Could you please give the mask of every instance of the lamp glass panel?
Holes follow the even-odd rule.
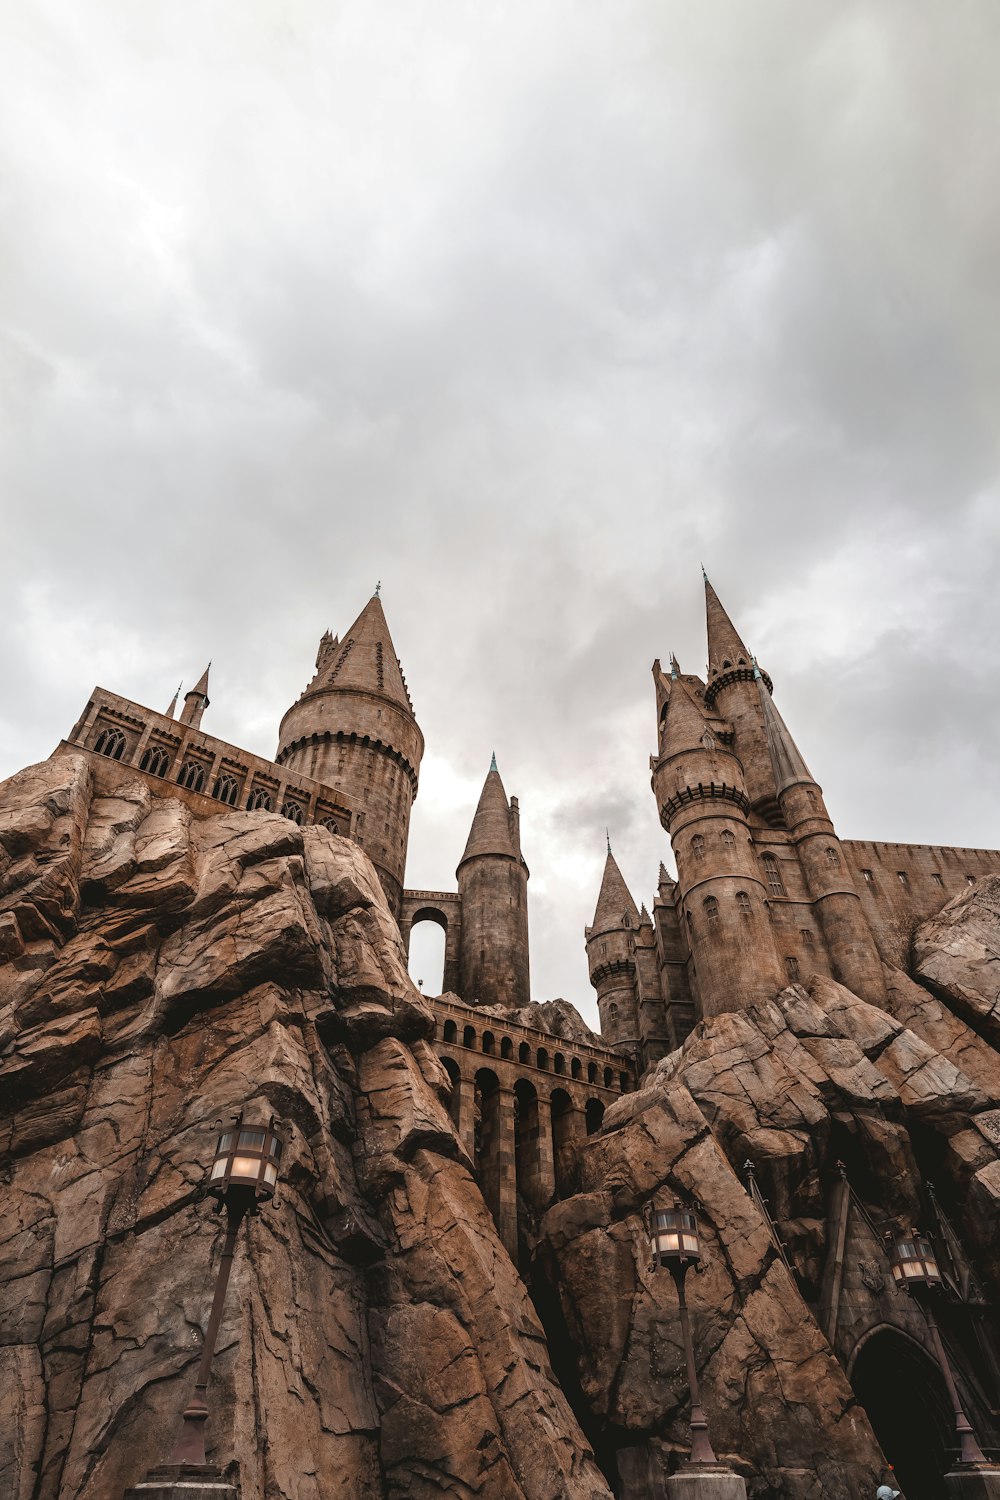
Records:
[[[265,1130],[240,1130],[239,1141],[239,1147],[249,1149],[259,1149],[263,1147],[265,1139]]]
[[[230,1180],[252,1181],[256,1182],[259,1176],[260,1162],[259,1158],[243,1156],[236,1156],[233,1160],[230,1176]]]
[[[210,1176],[210,1180],[214,1180],[220,1177],[224,1176],[226,1167],[226,1157],[222,1156],[217,1158],[213,1164]]]
[[[264,1179],[267,1184],[273,1187],[276,1183],[277,1177],[277,1169],[269,1163],[264,1167]]]
[[[233,1140],[233,1132],[229,1131],[220,1135],[217,1146],[217,1154],[223,1155],[229,1151]]]

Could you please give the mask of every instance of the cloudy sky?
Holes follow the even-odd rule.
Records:
[[[675,649],[686,671],[704,667],[701,562],[775,682],[776,699],[821,783],[842,836],[1000,847],[997,558],[1000,551],[1000,10],[994,0],[756,0],[508,0],[168,0],[27,0],[5,8],[0,39],[0,451],[4,572],[0,777],[47,755],[75,720],[95,681],[159,709],[213,657],[210,731],[270,757],[281,713],[309,678],[319,634],[348,626],[378,580],[427,743],[410,844],[408,883],[448,889],[492,750],[521,805],[530,890],[534,997],[567,996],[593,1015],[581,935],[596,900],[606,827],[637,900],[650,899],[665,846],[648,783],[655,722],[649,663]]]

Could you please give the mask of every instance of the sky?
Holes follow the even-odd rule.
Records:
[[[185,0],[23,0],[0,18],[0,513],[5,607],[0,614],[0,778],[49,754],[99,684],[160,710],[213,659],[207,731],[271,757],[281,715],[308,682],[322,631],[344,633],[377,582],[427,745],[411,827],[407,884],[449,890],[493,750],[508,792],[519,796],[529,880],[533,998],[566,997],[595,1019],[583,945],[605,860],[605,828],[636,900],[650,902],[667,844],[648,783],[655,719],[650,662],[675,650],[686,672],[705,667],[702,562],[746,641],[774,678],[776,701],[820,783],[841,836],[1000,848],[997,787],[1000,512],[1000,9],[993,0],[756,0],[529,0],[221,0],[210,6]]]

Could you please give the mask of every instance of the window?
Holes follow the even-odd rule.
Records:
[[[214,798],[228,805],[235,806],[238,797],[239,787],[235,778],[227,774],[222,774],[217,779],[212,794]]]
[[[736,902],[738,910],[742,916],[749,916],[752,910],[750,898],[746,892],[742,891],[736,893]]]
[[[814,946],[814,933],[809,929],[801,929],[801,935],[803,942],[806,947],[811,948]]]
[[[205,781],[205,766],[195,761],[186,761],[182,766],[177,780],[179,785],[187,789],[197,792],[202,792]]]
[[[872,870],[868,869],[864,869],[862,873],[867,884],[874,884],[874,878]]]
[[[799,978],[799,965],[796,957],[792,956],[788,956],[785,960],[788,977],[791,983],[796,983]]]
[[[931,879],[939,887],[943,886],[943,877],[938,873],[933,871]]]
[[[908,886],[908,878],[905,871],[897,871],[897,878],[902,886]]]
[[[827,862],[833,866],[839,866],[840,862],[838,851],[831,846],[826,849],[826,854]]]
[[[721,836],[723,844],[727,847],[731,848],[735,846],[735,837],[730,830],[724,830]]]
[[[304,819],[303,809],[300,804],[289,800],[282,805],[281,814],[299,826],[302,826]]]
[[[719,912],[719,904],[717,899],[713,896],[707,896],[703,903],[706,916],[709,922],[716,922]]]
[[[609,1024],[613,1027],[617,1025],[618,1017],[618,1006],[613,1001],[608,1008],[608,1014]]]
[[[273,807],[271,795],[262,786],[251,791],[247,804],[247,810],[262,810],[271,811]]]
[[[587,1078],[589,1083],[596,1083],[598,1079],[598,1071],[597,1066],[593,1061],[589,1061],[587,1067]]]
[[[701,857],[703,853],[705,840],[702,835],[693,835],[691,842],[691,851],[693,856],[697,858]]]
[[[103,756],[117,760],[121,760],[126,748],[126,736],[116,728],[109,727],[102,730],[94,746],[95,751]]]
[[[971,886],[975,884],[975,877],[970,874],[966,874],[966,880],[967,884]]]
[[[769,890],[774,895],[785,896],[785,891],[776,856],[772,854],[764,854],[763,862]]]
[[[164,776],[169,767],[169,753],[161,746],[150,746],[143,752],[140,762],[140,770],[159,777]]]

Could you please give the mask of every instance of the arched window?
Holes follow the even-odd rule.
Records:
[[[801,936],[805,945],[810,948],[814,946],[814,935],[811,929],[801,929]]]
[[[163,747],[154,745],[146,748],[140,759],[140,770],[159,777],[164,777],[169,767],[169,754]]]
[[[594,1084],[598,1082],[598,1069],[595,1061],[589,1061],[587,1068],[587,1078],[588,1082]]]
[[[763,863],[770,892],[774,895],[785,896],[785,891],[780,872],[777,859],[773,854],[768,853],[763,856]]]
[[[604,1078],[604,1087],[609,1089],[613,1087],[614,1075],[612,1068],[606,1067],[604,1070],[603,1080]]]
[[[470,1026],[465,1027],[463,1033],[463,1046],[470,1049],[474,1049],[476,1045],[476,1033],[474,1027]]]
[[[214,798],[228,805],[235,806],[237,800],[239,789],[238,783],[232,775],[222,774],[217,779],[212,794]]]
[[[522,1064],[530,1064],[531,1060],[531,1049],[529,1043],[523,1041],[519,1044],[518,1051],[518,1061]]]
[[[272,798],[269,792],[261,787],[252,790],[247,801],[247,810],[264,810],[269,811],[273,810]]]
[[[617,1025],[618,1017],[618,1007],[615,1002],[611,1002],[608,1007],[608,1015],[609,1025],[614,1028]]]
[[[840,862],[838,851],[831,846],[826,849],[826,857],[829,864],[833,866],[838,866]]]
[[[510,1036],[505,1036],[501,1037],[500,1052],[501,1059],[509,1060],[513,1060],[513,1044]]]
[[[126,737],[118,728],[109,727],[102,730],[94,746],[95,751],[103,756],[117,760],[122,760],[126,746]]]
[[[619,1083],[620,1089],[623,1093],[628,1090],[629,1079],[626,1071],[619,1074]]]
[[[182,766],[177,779],[180,786],[196,792],[202,792],[205,781],[205,767],[197,761],[186,761]]]
[[[321,825],[332,833],[339,836],[340,831],[337,822],[332,818],[327,818],[322,820]]]
[[[704,851],[705,840],[702,835],[697,834],[692,837],[691,844],[691,852],[694,857],[700,858]]]
[[[715,922],[719,914],[719,904],[717,899],[713,896],[707,896],[703,903],[706,916],[709,922]]]
[[[785,960],[788,977],[791,983],[796,983],[799,978],[799,967],[797,958],[793,956],[788,956]]]
[[[443,1041],[449,1044],[453,1044],[457,1042],[457,1023],[452,1019],[446,1019],[443,1028]]]
[[[300,804],[293,801],[286,801],[282,806],[280,813],[297,825],[302,826],[304,819],[303,810]]]
[[[735,847],[735,837],[730,830],[724,830],[721,836],[723,844],[727,847]]]
[[[749,916],[751,913],[751,902],[747,893],[743,891],[738,891],[735,898],[738,910],[742,916]]]
[[[556,1074],[564,1075],[566,1070],[565,1065],[565,1058],[562,1053],[558,1052],[554,1054],[553,1063],[553,1069]]]
[[[574,1056],[571,1060],[571,1076],[575,1079],[580,1079],[582,1070],[580,1059]]]
[[[488,1030],[483,1032],[481,1046],[483,1054],[493,1055],[496,1051],[494,1034]]]
[[[537,1067],[544,1070],[548,1070],[549,1066],[549,1056],[546,1049],[544,1047],[537,1049],[536,1063]]]

